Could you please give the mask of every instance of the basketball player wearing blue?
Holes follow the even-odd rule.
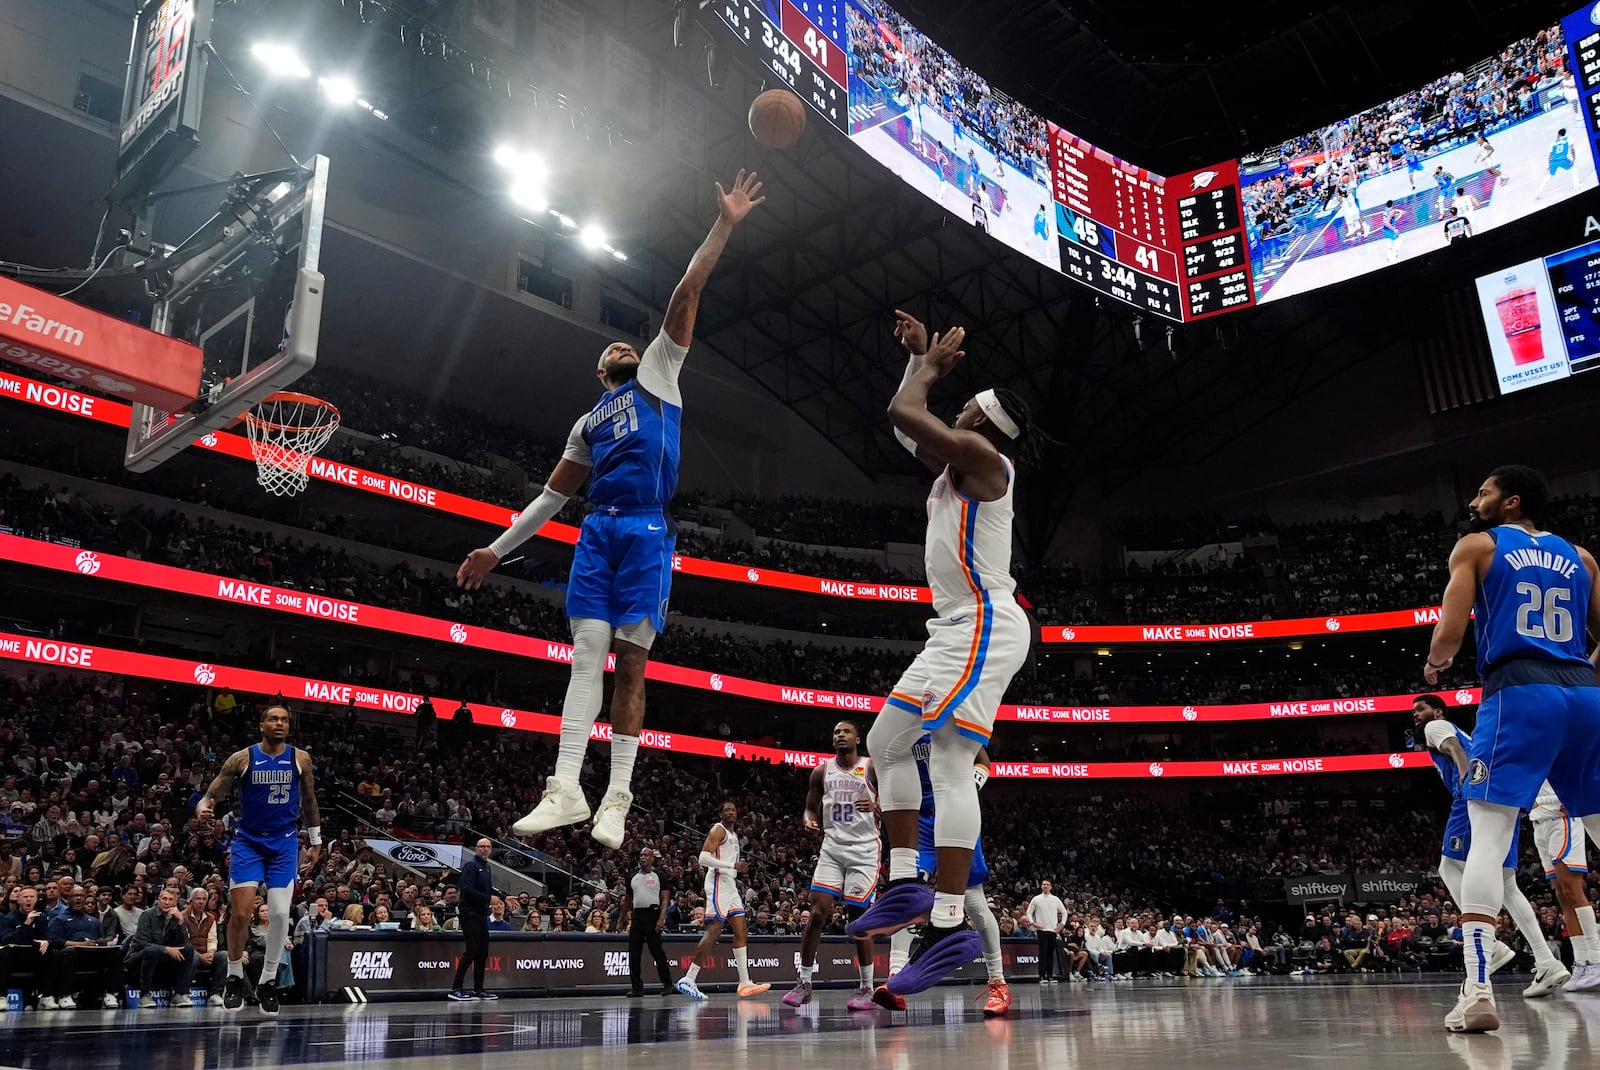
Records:
[[[1461,538],[1451,553],[1449,580],[1423,674],[1431,686],[1454,662],[1470,617],[1475,617],[1479,670],[1484,685],[1464,786],[1471,832],[1460,901],[1467,973],[1457,1004],[1444,1022],[1452,1032],[1484,1032],[1500,1027],[1488,972],[1497,916],[1505,893],[1500,868],[1518,828],[1521,810],[1532,808],[1545,781],[1582,821],[1591,839],[1600,842],[1600,686],[1584,633],[1600,634],[1600,589],[1592,554],[1537,526],[1549,497],[1545,478],[1532,468],[1514,465],[1494,469],[1470,505],[1478,531]]]
[[[966,914],[981,935],[988,980],[983,1011],[986,1017],[1003,1017],[1009,1012],[1012,997],[1004,975],[999,926],[989,906],[984,886],[989,874],[980,839],[974,844],[965,897]],[[923,879],[931,881],[937,869],[937,855],[935,843],[935,797],[929,766],[931,755],[931,736],[925,735],[912,747],[922,785],[922,802],[918,817],[918,872]],[[891,978],[907,965],[912,943],[911,930],[903,929],[891,935],[889,974]],[[974,780],[980,792],[989,778],[991,763],[986,748],[980,747],[974,759]],[[873,1000],[888,1009],[905,1010],[905,998],[896,994],[885,984],[874,991]]]
[[[716,183],[720,214],[671,296],[660,333],[641,356],[629,342],[613,342],[601,352],[596,373],[604,392],[594,408],[573,426],[561,459],[540,494],[492,544],[471,552],[456,573],[458,586],[474,590],[506,555],[537,532],[587,482],[592,511],[581,527],[570,575],[566,607],[573,638],[572,672],[564,703],[557,763],[537,806],[512,826],[516,835],[527,836],[589,820],[591,810],[578,781],[584,756],[601,705],[608,652],[616,655],[612,708],[611,777],[594,822],[593,839],[610,848],[620,847],[632,801],[631,781],[645,709],[644,678],[650,647],[665,625],[677,529],[667,509],[677,485],[682,401],[678,380],[691,340],[701,294],[736,225],[764,200],[756,173],[740,171],[729,191]]]
[[[1548,184],[1560,171],[1570,172],[1573,193],[1579,189],[1579,173],[1575,166],[1575,155],[1565,128],[1561,128],[1551,146],[1548,155],[1546,176],[1535,195],[1536,200],[1541,199]]]
[[[264,1015],[276,1016],[279,1003],[275,979],[289,929],[293,889],[299,868],[299,831],[303,816],[309,845],[305,866],[313,871],[321,855],[320,817],[310,753],[287,744],[290,716],[285,706],[268,706],[260,720],[261,742],[232,754],[195,808],[198,819],[212,819],[217,802],[229,796],[236,782],[240,785],[239,805],[229,856],[230,901],[227,972],[223,1007],[236,1011],[243,1003],[245,991],[244,965],[257,894],[264,896],[269,910],[265,955],[257,987],[258,1006]]]
[[[1438,864],[1440,876],[1457,906],[1462,902],[1462,879],[1471,841],[1471,830],[1464,787],[1470,765],[1471,736],[1446,718],[1446,704],[1438,695],[1421,695],[1413,703],[1414,720],[1422,740],[1452,800]],[[1504,905],[1535,957],[1535,977],[1523,994],[1529,998],[1546,997],[1571,980],[1571,975],[1553,955],[1539,925],[1537,914],[1517,883],[1519,836],[1515,832],[1502,866]],[[1489,950],[1489,974],[1493,974],[1516,956],[1514,950],[1498,940]]]

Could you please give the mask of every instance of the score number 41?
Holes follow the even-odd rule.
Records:
[[[1074,215],[1072,222],[1072,228],[1078,242],[1087,247],[1105,252],[1100,226],[1090,219],[1081,215]],[[1161,251],[1132,241],[1126,243],[1132,246],[1134,262],[1142,269],[1153,275],[1162,276],[1159,259],[1163,255]],[[1172,264],[1175,271],[1175,256]]]

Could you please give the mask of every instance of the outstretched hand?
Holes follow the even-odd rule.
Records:
[[[742,221],[754,207],[764,202],[765,196],[760,194],[763,185],[755,171],[747,173],[741,168],[730,189],[725,190],[720,182],[715,183],[718,195],[720,218],[733,225]]]
[[[456,580],[458,586],[468,590],[476,590],[480,588],[484,579],[499,563],[499,558],[490,548],[482,547],[471,552],[458,569]]]
[[[909,353],[915,356],[924,355],[928,350],[928,336],[926,326],[907,312],[895,309],[896,321],[894,332]]]
[[[965,330],[961,327],[956,327],[942,333],[936,333],[924,359],[924,367],[931,369],[940,379],[948,374],[959,360],[965,356],[965,351],[960,348],[964,340]]]

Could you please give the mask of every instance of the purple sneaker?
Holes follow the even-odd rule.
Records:
[[[845,928],[850,937],[870,937],[894,933],[911,925],[926,921],[933,907],[934,891],[918,881],[910,880],[888,885],[872,905]]]
[[[870,1011],[876,1009],[876,1004],[874,1000],[873,987],[862,985],[846,1005],[847,1009],[851,1011]]]
[[[983,954],[982,938],[976,931],[964,925],[955,929],[925,928],[924,942],[916,951],[906,967],[889,979],[887,986],[891,993],[903,996],[917,993],[932,987],[963,965],[972,961]]]
[[[799,1007],[811,1001],[813,989],[810,981],[801,981],[785,996],[782,1002],[786,1005],[792,1007]]]

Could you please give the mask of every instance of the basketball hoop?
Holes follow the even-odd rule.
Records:
[[[307,467],[311,459],[325,447],[340,423],[340,412],[332,404],[308,395],[280,391],[269,396],[245,413],[244,417],[252,450],[258,467],[258,483],[270,493],[281,496],[293,496],[304,490],[308,483]]]

